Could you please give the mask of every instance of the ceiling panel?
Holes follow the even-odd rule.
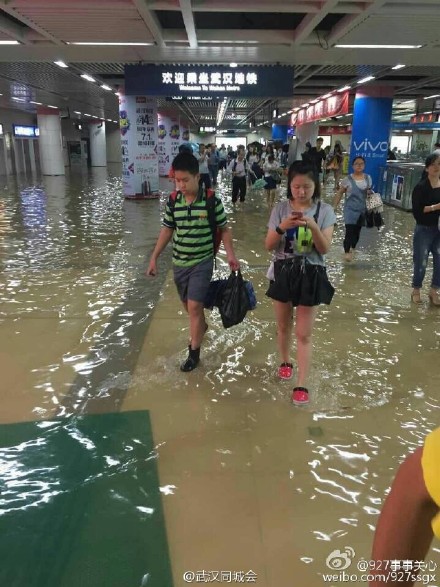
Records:
[[[294,65],[296,70],[294,95],[289,99],[278,100],[274,97],[265,99],[230,99],[227,114],[228,124],[238,123],[244,116],[268,119],[276,102],[282,112],[347,84],[355,88],[358,79],[373,74],[379,83],[393,86],[400,101],[424,95],[438,87],[440,76],[440,21],[439,0],[270,0],[193,0],[187,3],[176,0],[9,0],[0,2],[0,40],[19,38],[21,45],[0,48],[0,93],[4,93],[2,104],[10,101],[15,92],[22,91],[43,101],[80,110],[117,111],[117,100],[114,94],[81,79],[78,74],[86,72],[115,89],[123,84],[124,63],[173,63],[222,64],[235,61],[241,64]],[[190,114],[196,122],[202,116],[216,117],[218,102],[189,102],[176,103],[158,101],[162,108],[177,108]],[[336,43],[387,43],[424,44],[422,50],[345,50],[334,47]],[[156,39],[154,46],[120,47],[82,47],[66,44],[75,41],[128,42],[152,43]],[[70,64],[67,71],[60,70],[51,62],[61,58]],[[190,48],[186,27],[196,24]],[[396,72],[390,69],[399,61],[408,66]]]
[[[398,44],[425,45],[439,40],[440,36],[440,15],[424,16],[419,16],[416,18],[412,18],[407,15],[400,15],[396,13],[392,15],[370,16],[355,28],[342,37],[339,42],[346,44],[353,43],[359,44],[363,43],[367,44]]]
[[[16,14],[32,21],[52,35],[64,42],[107,41],[121,42],[152,41],[152,36],[131,0],[105,0],[105,2],[77,2],[70,0],[53,2],[46,0],[16,0],[8,5],[15,10]]]

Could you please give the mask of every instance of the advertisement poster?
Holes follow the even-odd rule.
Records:
[[[120,123],[123,175],[124,195],[129,196],[141,195],[145,197],[155,197],[159,191],[159,184],[157,142],[157,111],[156,100],[141,96],[120,96]]]
[[[171,122],[168,116],[162,113],[158,113],[158,135],[157,133],[158,141],[158,167],[160,176],[168,176],[171,165],[170,150],[171,150],[170,139]]]
[[[368,173],[372,178],[373,189],[377,189],[381,171],[381,167],[386,167],[392,112],[392,105],[393,101],[392,97],[380,97],[364,95],[357,95],[355,100],[354,107],[353,126],[351,138],[350,153],[350,158],[352,159],[359,156],[364,158],[365,162],[365,173]]]
[[[182,143],[186,143],[190,141],[190,128],[188,123],[185,123],[181,121],[180,125],[181,139]]]
[[[292,126],[296,126],[321,119],[343,115],[348,113],[349,109],[349,91],[341,94],[336,94],[309,106],[301,109],[297,112],[292,114],[291,119]]]
[[[391,199],[395,200],[400,201],[402,200],[403,190],[404,178],[403,176],[395,175],[393,178],[392,191],[391,195]]]
[[[178,153],[179,147],[182,141],[181,140],[180,121],[178,116],[174,116],[170,118],[171,127],[170,125],[170,157],[171,163],[175,157]]]
[[[174,158],[178,153],[179,146],[182,142],[181,138],[180,121],[178,116],[170,116],[163,113],[158,113],[158,145],[159,167],[159,172],[160,176],[168,176],[171,165]]]

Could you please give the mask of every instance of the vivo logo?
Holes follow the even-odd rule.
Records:
[[[364,150],[365,152],[370,151],[375,152],[379,150],[383,152],[388,152],[388,141],[380,141],[376,143],[372,143],[367,137],[362,142],[358,143],[355,140],[353,143],[356,151],[358,152]]]

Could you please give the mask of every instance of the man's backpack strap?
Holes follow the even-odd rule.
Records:
[[[216,255],[220,246],[222,237],[222,231],[217,227],[216,218],[216,204],[215,191],[211,189],[206,189],[206,204],[208,221],[212,232],[213,249],[214,263],[216,268]]]

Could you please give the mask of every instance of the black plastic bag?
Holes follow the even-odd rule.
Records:
[[[221,299],[222,293],[228,282],[228,279],[218,279],[210,282],[209,288],[206,297],[204,301],[204,308],[206,309],[213,310],[213,308],[221,303]],[[244,281],[249,301],[249,310],[254,310],[257,305],[257,301],[255,291],[251,281]]]
[[[381,213],[373,210],[371,211],[367,211],[366,216],[366,224],[367,228],[377,227],[378,229],[385,224],[384,223]]]
[[[216,300],[216,304],[219,308],[222,321],[224,328],[228,328],[242,322],[247,312],[251,307],[246,286],[240,271],[231,273],[226,283],[219,293]]]

